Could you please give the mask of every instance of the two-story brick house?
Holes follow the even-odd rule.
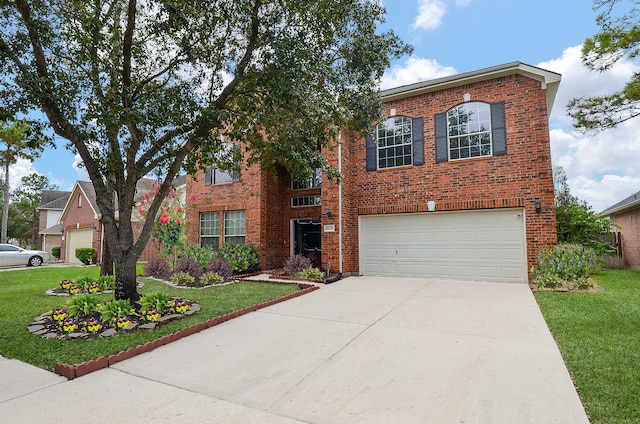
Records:
[[[187,217],[190,243],[217,247],[226,240],[258,245],[263,269],[279,268],[295,252],[321,258],[318,262],[332,271],[356,275],[411,276],[525,282],[539,250],[556,242],[553,183],[548,119],[561,78],[558,74],[518,62],[386,90],[381,93],[386,119],[374,124],[374,137],[367,139],[344,131],[337,149],[324,152],[330,163],[340,170],[343,176],[339,184],[320,176],[307,181],[297,181],[281,169],[276,179],[255,167],[243,171],[241,178],[214,171],[188,178],[187,194],[198,198],[190,206]]]

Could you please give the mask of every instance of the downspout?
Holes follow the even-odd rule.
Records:
[[[342,179],[338,184],[338,225],[339,247],[339,275],[342,276],[343,268],[342,226],[343,219],[342,206]],[[339,132],[338,137],[338,169],[341,175],[342,173],[342,143],[341,132]]]

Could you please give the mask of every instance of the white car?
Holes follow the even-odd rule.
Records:
[[[0,266],[16,266],[14,265],[39,266],[50,259],[47,252],[35,250],[28,250],[9,244],[0,244]]]

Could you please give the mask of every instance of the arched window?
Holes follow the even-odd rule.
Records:
[[[452,160],[486,156],[492,156],[490,105],[480,102],[470,102],[462,104],[451,109],[447,112],[448,122],[449,159]]]

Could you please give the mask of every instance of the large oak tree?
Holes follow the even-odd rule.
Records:
[[[391,32],[381,33],[377,27],[386,13],[377,0],[19,0],[0,0],[0,70],[3,74],[0,89],[10,101],[25,102],[42,111],[55,133],[69,141],[68,146],[80,155],[95,188],[106,239],[116,270],[116,298],[136,300],[135,264],[149,238],[153,224],[151,218],[145,222],[141,236],[135,238],[131,222],[137,180],[149,175],[161,176],[160,190],[148,210],[148,216],[155,216],[174,179],[183,167],[190,173],[204,166],[221,147],[221,140],[243,141],[247,162],[268,169],[279,163],[295,174],[310,174],[313,168],[326,165],[319,148],[333,146],[339,129],[364,130],[381,112],[377,83],[391,59],[411,50]]]

